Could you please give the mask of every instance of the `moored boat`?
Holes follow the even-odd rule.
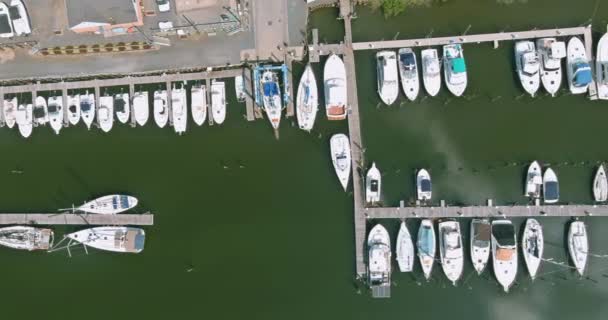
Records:
[[[4,105],[2,111],[2,115],[6,125],[9,128],[13,128],[16,122],[16,115],[15,115],[18,105],[18,101],[17,97],[13,97],[12,99],[5,99],[4,101]]]
[[[221,124],[225,121],[226,115],[225,85],[225,82],[216,81],[214,80],[211,85],[211,108],[213,121],[217,124]]]
[[[87,93],[80,95],[80,111],[82,119],[88,129],[90,129],[95,117],[96,111],[95,99],[95,95]]]
[[[603,202],[607,201],[608,195],[608,181],[606,175],[604,164],[601,164],[597,170],[594,180],[593,185],[593,192],[594,198],[596,202]]]
[[[47,250],[51,248],[54,240],[54,233],[52,229],[40,228],[25,226],[12,226],[0,228],[0,245],[15,249],[32,251],[35,250]]]
[[[605,33],[600,39],[597,45],[596,66],[595,73],[596,71],[596,76],[597,92],[598,98],[604,100],[608,99],[608,33]]]
[[[431,274],[435,258],[436,252],[436,241],[434,228],[432,220],[428,219],[422,219],[418,232],[417,239],[417,254],[420,261],[424,276],[428,280]]]
[[[533,161],[530,165],[527,172],[526,179],[525,192],[525,196],[529,197],[533,199],[537,199],[540,198],[543,183],[542,172],[540,165],[537,161]]]
[[[16,117],[16,121],[20,133],[24,138],[28,138],[31,134],[33,129],[33,104],[28,104],[24,105],[22,104],[18,106]]]
[[[526,222],[522,238],[522,250],[525,263],[531,278],[534,280],[539,269],[543,254],[544,246],[544,240],[542,227],[536,219],[531,218],[526,220]]]
[[[275,130],[279,128],[281,118],[282,108],[282,101],[281,92],[278,83],[278,79],[277,74],[271,71],[265,71],[262,76],[261,80],[261,84],[263,97],[263,102],[264,110],[272,126]]]
[[[451,44],[443,46],[444,75],[447,88],[452,94],[458,97],[463,94],[467,86],[467,73],[465,60],[464,58],[462,46],[459,44]]]
[[[154,120],[158,127],[163,128],[168,124],[169,113],[167,99],[167,94],[166,90],[156,90],[154,93],[153,107],[154,109]]]
[[[390,238],[388,232],[381,224],[376,224],[371,230],[368,236],[367,246],[368,248],[368,281],[370,286],[375,286],[390,285],[391,269],[391,249]]]
[[[299,82],[296,100],[296,113],[299,126],[301,130],[311,131],[314,125],[318,108],[318,91],[316,79],[312,68],[310,64],[308,64],[305,69],[301,77]]]
[[[568,238],[568,248],[570,256],[579,275],[583,275],[586,267],[588,256],[589,251],[587,231],[584,222],[580,221],[574,221],[569,225]]]
[[[368,171],[365,179],[366,187],[366,202],[370,204],[376,203],[380,201],[381,191],[381,176],[380,172],[376,166],[374,161],[371,167]]]
[[[436,96],[441,88],[441,66],[437,50],[435,49],[426,49],[421,51],[422,72],[423,78],[423,82],[425,89],[430,96]]]
[[[346,74],[345,66],[341,58],[335,54],[331,54],[327,60],[324,67],[324,86],[326,115],[329,120],[344,120],[347,116],[347,97]]]
[[[145,237],[145,232],[143,229],[130,227],[116,227],[108,226],[106,227],[99,227],[91,228],[68,234],[66,237],[87,246],[101,250],[124,253],[139,253],[144,249]]]
[[[399,268],[401,272],[412,272],[415,258],[413,242],[405,221],[402,221],[400,227],[397,238],[396,247],[396,260],[398,264]]]
[[[394,51],[381,51],[376,53],[377,83],[377,90],[382,101],[387,105],[393,104],[398,95],[398,77],[396,55]]]
[[[176,133],[180,135],[186,132],[187,128],[187,99],[186,92],[184,88],[176,88],[174,87],[171,93],[171,109],[173,126]]]
[[[50,96],[48,102],[47,110],[48,112],[48,116],[51,128],[53,129],[56,134],[59,134],[61,129],[63,128],[64,111],[63,108],[63,100],[61,96]]]
[[[582,94],[587,92],[589,86],[592,81],[591,69],[589,63],[589,59],[586,54],[584,45],[580,39],[576,37],[572,37],[568,42],[567,49],[567,71],[569,87],[572,94]]]
[[[557,93],[561,85],[562,79],[563,78],[562,73],[561,59],[566,58],[566,47],[564,42],[558,41],[554,38],[543,38],[537,40],[536,45],[540,58],[540,74],[541,82],[546,91],[553,96]]]
[[[456,285],[457,280],[461,277],[464,263],[464,256],[459,222],[452,220],[447,221],[443,221],[438,224],[439,238],[440,259],[443,271],[447,278],[451,281],[453,285]]]
[[[135,92],[133,98],[133,116],[137,125],[144,126],[147,122],[149,118],[149,102],[148,91],[143,91],[139,92]]]
[[[125,124],[129,121],[130,115],[130,102],[128,93],[119,93],[114,96],[114,110],[116,113],[116,117],[119,122]]]
[[[194,85],[191,89],[191,106],[192,118],[196,125],[200,126],[204,124],[207,114],[207,108],[206,85]]]
[[[107,133],[111,130],[113,126],[114,116],[114,110],[113,106],[114,100],[112,96],[100,96],[99,106],[97,109],[97,119],[100,127],[103,131]]]
[[[559,182],[557,177],[555,173],[551,168],[547,168],[543,176],[543,192],[544,202],[550,204],[558,202],[559,198]]]
[[[35,100],[35,102],[33,112],[33,116],[35,125],[43,125],[47,123],[48,122],[48,118],[47,103],[45,98],[41,96],[37,96]]]
[[[517,247],[517,243],[514,225],[508,220],[493,220],[491,229],[492,235],[492,257],[495,276],[500,285],[502,286],[504,291],[507,292],[515,280],[517,273],[518,264]]]
[[[103,196],[93,200],[87,202],[80,206],[76,208],[79,211],[95,214],[117,214],[131,209],[138,205],[138,199],[132,196],[116,194],[110,195]]]
[[[416,179],[417,195],[417,199],[421,201],[431,200],[432,195],[432,191],[431,178],[429,172],[425,169],[420,169],[417,174]]]
[[[517,41],[515,44],[515,58],[518,75],[523,88],[528,93],[533,97],[534,97],[540,86],[540,64],[539,59],[534,42],[530,41]]]
[[[471,222],[470,234],[471,232],[471,260],[475,270],[480,275],[485,269],[490,256],[491,246],[491,226],[488,219],[473,219]]]
[[[411,101],[415,100],[419,92],[419,86],[420,88],[418,69],[416,56],[411,48],[402,48],[398,50],[399,58],[399,72],[401,79],[401,83],[402,89],[407,98]]]
[[[239,75],[234,78],[235,82],[235,90],[237,101],[242,102],[244,102],[246,98],[245,89],[245,84],[244,79],[242,75]]]
[[[350,176],[351,166],[351,152],[349,139],[346,135],[342,134],[334,134],[330,139],[330,149],[332,162],[336,173],[339,180],[344,190],[346,191],[348,184]]]
[[[68,96],[67,97],[67,107],[66,107],[68,122],[73,126],[77,125],[81,117],[80,100],[80,96],[78,95],[70,95]]]

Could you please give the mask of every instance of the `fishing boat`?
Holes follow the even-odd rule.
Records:
[[[530,165],[527,172],[526,179],[525,192],[525,196],[529,197],[533,199],[536,199],[540,198],[543,183],[542,172],[540,165],[537,161],[533,161]]]
[[[555,173],[551,168],[547,168],[544,174],[543,179],[543,192],[544,202],[550,204],[558,202],[559,198],[559,184],[558,179]]]
[[[593,184],[593,192],[594,198],[596,202],[603,202],[607,201],[608,195],[608,178],[607,180],[605,169],[603,164],[601,164],[598,169],[595,176]]]
[[[207,106],[206,87],[203,85],[194,85],[191,89],[191,106],[192,118],[196,125],[200,126],[204,124],[207,114]]]
[[[143,229],[130,227],[95,227],[68,234],[66,237],[87,246],[101,250],[124,253],[139,253],[144,249],[145,237],[145,232]]]
[[[347,116],[347,98],[346,75],[345,65],[340,57],[335,54],[331,54],[324,66],[324,86],[326,115],[329,120],[344,120]]]
[[[413,242],[405,221],[402,221],[400,227],[399,232],[397,237],[396,250],[396,260],[398,264],[399,268],[401,272],[411,272],[413,269],[414,259],[415,259]]]
[[[221,124],[225,121],[226,115],[225,85],[225,82],[216,81],[214,80],[211,85],[211,108],[213,121],[217,124]]]
[[[350,175],[351,167],[351,151],[350,146],[349,139],[346,135],[342,134],[334,134],[330,139],[330,145],[331,157],[335,171],[339,179],[344,191],[346,191],[348,184]]]
[[[446,85],[450,92],[457,97],[463,94],[467,86],[467,73],[465,60],[463,54],[463,50],[461,44],[450,44],[443,47],[444,74]]]
[[[119,122],[125,124],[129,121],[130,115],[130,102],[128,93],[119,93],[114,96],[114,110],[116,113],[116,117]]]
[[[424,275],[427,280],[429,279],[431,274],[436,253],[436,246],[435,233],[432,220],[428,219],[422,219],[418,232],[417,245],[417,252],[421,265]]]
[[[488,219],[473,219],[471,222],[471,249],[470,247],[471,255],[471,260],[475,270],[480,275],[485,269],[490,256],[491,244],[491,226]]]
[[[97,109],[97,118],[100,127],[103,131],[107,133],[112,129],[114,118],[113,110],[114,110],[113,106],[114,100],[112,96],[100,96],[99,106]]]
[[[420,169],[417,174],[416,178],[417,196],[418,200],[423,201],[431,199],[432,195],[432,191],[431,178],[429,172],[425,169]]]
[[[316,79],[312,68],[310,64],[308,64],[305,69],[301,77],[299,82],[296,100],[296,114],[299,126],[301,130],[311,131],[314,125],[318,108],[318,91]]]
[[[16,117],[16,121],[20,133],[24,138],[28,138],[31,135],[33,127],[33,104],[25,104],[27,105],[20,104],[17,110]]]
[[[423,82],[425,89],[430,96],[436,96],[441,88],[441,72],[440,74],[441,67],[439,58],[438,53],[436,49],[426,49],[421,51],[422,71],[423,78]]]
[[[543,232],[542,227],[536,219],[530,218],[526,222],[522,238],[522,250],[525,263],[532,280],[534,280],[541,263],[543,254],[544,244]]]
[[[464,263],[464,257],[460,227],[459,223],[457,221],[449,220],[440,222],[438,226],[439,234],[439,239],[440,259],[443,271],[447,278],[451,281],[453,285],[456,285],[457,280],[461,277]]]
[[[187,126],[187,101],[186,92],[184,88],[176,88],[174,87],[171,94],[172,103],[171,107],[172,117],[173,126],[176,133],[180,135],[186,132]]]
[[[149,102],[148,91],[143,91],[139,92],[135,92],[133,98],[133,109],[134,117],[136,124],[140,126],[144,126],[147,122],[149,118]]]
[[[63,101],[61,96],[50,96],[48,102],[47,110],[48,112],[48,116],[51,128],[53,129],[56,134],[59,134],[61,129],[63,128],[64,111],[63,108]]]
[[[505,292],[508,292],[516,277],[518,265],[517,248],[517,244],[514,225],[508,220],[493,220],[491,229],[492,235],[492,257],[495,276],[500,285],[502,286]]]
[[[68,122],[73,126],[77,125],[81,117],[80,100],[80,96],[78,95],[71,95],[67,96],[67,110],[66,108],[67,114]]]
[[[265,71],[262,76],[261,80],[261,85],[263,93],[263,103],[264,109],[269,120],[272,126],[275,130],[279,128],[281,117],[282,107],[282,103],[281,92],[278,83],[278,78],[275,72],[269,71]]]
[[[392,105],[397,98],[399,89],[398,86],[398,76],[396,56],[395,52],[391,51],[381,51],[376,54],[377,66],[377,89],[381,99],[386,105]]]
[[[154,99],[153,103],[154,111],[154,120],[158,127],[163,128],[167,125],[168,122],[169,112],[167,104],[167,94],[166,90],[156,90],[154,93]]]
[[[80,206],[76,208],[79,211],[95,214],[117,214],[131,209],[138,205],[138,199],[132,196],[116,194],[103,196],[98,198],[87,202]]]
[[[608,99],[608,33],[605,33],[600,39],[597,46],[596,65],[596,74],[597,94],[599,99]]]
[[[88,129],[90,129],[95,117],[96,111],[95,98],[95,94],[90,94],[87,92],[80,96],[80,111],[82,119]]]
[[[562,72],[561,61],[566,55],[566,47],[564,42],[558,41],[554,38],[542,38],[537,40],[536,45],[540,58],[540,74],[541,82],[546,91],[554,97],[560,88],[562,80]]]
[[[374,162],[373,161],[371,168],[368,170],[365,181],[366,183],[366,203],[373,204],[380,201],[381,191],[381,175]]]
[[[15,249],[32,251],[35,250],[47,250],[51,248],[54,240],[54,233],[52,229],[29,227],[31,226],[12,226],[0,228],[0,245]]]
[[[369,251],[368,252],[369,256],[368,271],[369,282],[370,286],[390,285],[391,267],[391,249],[390,238],[388,232],[381,224],[376,224],[371,230],[368,236],[367,246]]]
[[[399,72],[401,79],[401,84],[403,92],[410,101],[414,101],[418,95],[420,86],[419,81],[419,77],[417,64],[417,60],[415,54],[411,48],[402,48],[398,50],[399,58]]]
[[[35,100],[35,103],[33,111],[34,124],[37,125],[43,125],[47,123],[48,122],[48,118],[47,103],[45,98],[41,96],[37,96]]]
[[[534,42],[530,41],[517,41],[515,44],[515,58],[518,75],[523,88],[528,93],[533,97],[534,97],[540,86],[540,63]]]
[[[239,75],[234,78],[235,82],[235,90],[237,101],[242,102],[244,102],[246,98],[245,89],[245,84],[244,79],[242,75]]]
[[[572,94],[582,94],[586,92],[592,80],[591,69],[589,63],[589,59],[586,54],[584,45],[580,39],[576,37],[572,37],[568,42],[567,49],[567,71],[569,87]]]
[[[15,113],[17,109],[18,105],[18,101],[16,96],[11,99],[5,99],[4,101],[4,105],[2,111],[2,115],[5,122],[8,128],[13,128],[16,122],[16,118]]]
[[[579,275],[583,276],[586,266],[589,252],[588,239],[585,223],[581,221],[573,221],[570,225],[568,233],[568,248],[570,256]]]

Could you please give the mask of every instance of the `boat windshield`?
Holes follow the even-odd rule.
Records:
[[[418,246],[419,250],[422,254],[429,255],[434,255],[435,245],[435,241],[433,232],[430,226],[425,225],[420,227],[422,228],[420,234],[418,238]]]
[[[485,247],[489,246],[491,229],[489,224],[483,223],[474,223],[473,228],[474,228],[473,245],[477,247]]]
[[[588,85],[592,80],[591,69],[588,63],[584,62],[578,62],[574,64],[573,68],[575,71],[574,76],[574,80],[573,82],[574,86],[581,87]]]
[[[10,6],[9,9],[9,14],[12,20],[22,19],[20,18],[22,18],[19,11],[19,7],[17,6]]]
[[[462,58],[455,58],[452,62],[451,66],[453,74],[454,73],[462,73],[466,72],[466,67],[465,60]]]
[[[36,106],[33,110],[33,112],[34,118],[38,119],[42,118],[46,116],[46,113],[43,106]]]
[[[47,108],[48,108],[48,112],[53,114],[58,112],[58,108],[56,104],[49,104]]]
[[[545,199],[548,200],[558,200],[559,196],[559,187],[558,182],[554,181],[550,181],[545,183]]]
[[[77,109],[76,105],[70,105],[68,108],[68,110],[72,113],[76,113]]]
[[[370,189],[373,192],[378,192],[378,188],[379,184],[378,185],[378,180],[371,180]]]
[[[515,230],[512,224],[501,223],[497,223],[492,225],[492,233],[498,243],[499,247],[510,247],[515,246]]]
[[[424,192],[431,192],[431,181],[427,179],[423,179],[425,180],[421,180],[420,185],[421,191]]]
[[[114,107],[117,113],[118,112],[125,112],[125,101],[121,98],[123,97],[119,97],[114,100]]]
[[[608,62],[601,62],[599,63],[598,64],[598,69],[600,70],[596,70],[599,76],[599,82],[603,84],[607,84],[608,82]]]

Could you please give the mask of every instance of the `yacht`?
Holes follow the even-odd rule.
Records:
[[[544,174],[543,179],[543,192],[544,202],[550,204],[558,202],[559,198],[559,184],[558,179],[555,173],[551,168],[547,168]]]
[[[305,69],[300,79],[298,87],[296,102],[296,113],[299,126],[301,130],[311,131],[313,127],[318,109],[318,91],[316,79],[312,68],[310,64],[308,64]]]
[[[331,156],[334,168],[337,175],[345,192],[348,185],[350,175],[351,167],[351,151],[350,146],[349,139],[346,135],[342,134],[334,134],[330,140],[330,146]]]
[[[81,117],[80,100],[80,96],[78,95],[71,95],[67,96],[67,109],[66,107],[68,122],[73,126],[77,125]]]
[[[278,83],[278,78],[276,73],[269,71],[265,71],[262,76],[261,82],[261,86],[263,91],[263,103],[264,109],[269,120],[272,126],[275,130],[279,128],[281,118],[282,108],[282,101],[281,92]]]
[[[172,119],[174,129],[176,133],[180,135],[186,132],[187,126],[187,101],[186,90],[183,88],[173,88],[171,95],[171,99],[172,103],[171,105]]]
[[[20,134],[25,138],[27,138],[31,135],[33,127],[33,105],[29,104],[25,105],[21,104],[18,108],[16,114],[16,122],[18,126]]]
[[[566,57],[566,47],[564,42],[558,41],[554,38],[543,38],[537,40],[536,45],[540,58],[540,74],[541,82],[546,91],[554,97],[559,90],[562,80],[562,71],[561,60]]]
[[[5,122],[8,128],[13,128],[16,122],[16,118],[15,114],[18,106],[18,102],[17,97],[13,97],[12,99],[5,99],[2,111],[2,115]]]
[[[435,233],[432,220],[428,219],[422,219],[418,232],[417,243],[417,252],[421,265],[425,278],[429,280],[431,274],[436,253],[436,246]]]
[[[114,96],[114,109],[116,113],[116,118],[120,123],[125,124],[129,121],[130,115],[130,102],[128,93],[119,93]]]
[[[413,270],[414,258],[415,260],[414,247],[413,242],[405,221],[402,221],[400,227],[399,232],[397,237],[396,250],[396,260],[398,264],[399,268],[401,272],[410,272]]]
[[[567,50],[567,70],[569,87],[572,94],[582,94],[587,92],[589,86],[592,81],[591,69],[589,63],[589,59],[586,54],[584,45],[578,37],[573,37],[568,41]]]
[[[25,6],[22,0],[11,0],[10,5],[8,8],[8,12],[10,13],[10,18],[12,21],[13,31],[16,36],[25,36],[31,34],[32,30],[31,29],[30,20]]]
[[[96,110],[95,99],[95,95],[91,93],[91,95],[87,92],[80,96],[80,111],[82,119],[88,130],[90,128],[95,118]]]
[[[64,113],[62,96],[50,96],[48,102],[47,108],[49,121],[52,128],[56,134],[59,134],[63,126]]]
[[[144,126],[147,122],[149,118],[149,100],[148,91],[142,91],[138,92],[135,92],[133,98],[133,109],[134,117],[136,124],[140,126]]]
[[[163,128],[168,124],[169,113],[167,101],[167,94],[166,90],[156,90],[154,93],[153,107],[154,109],[154,120],[158,127]]]
[[[54,233],[52,229],[40,228],[25,226],[12,226],[0,228],[0,245],[15,249],[32,251],[35,250],[47,250],[51,248],[54,240]]]
[[[366,185],[366,201],[368,204],[372,204],[376,203],[380,201],[381,193],[381,173],[377,168],[374,161],[374,163],[372,163],[372,167],[368,170],[365,181]]]
[[[568,233],[568,248],[570,256],[578,273],[582,276],[585,270],[588,257],[589,249],[588,242],[588,238],[584,222],[580,221],[573,221],[570,225]]]
[[[443,52],[444,74],[446,85],[450,92],[457,97],[461,96],[464,92],[467,86],[467,73],[465,60],[463,54],[463,50],[460,44],[452,44],[443,46]]]
[[[390,105],[394,103],[398,95],[398,75],[396,57],[395,51],[381,51],[376,54],[377,82],[377,89],[381,99],[386,105]]]
[[[145,232],[143,229],[130,227],[119,227],[107,226],[105,227],[95,227],[68,234],[66,237],[69,238],[86,246],[101,250],[124,253],[139,253],[144,249],[145,237]]]
[[[437,95],[441,87],[441,74],[440,72],[441,68],[440,61],[438,55],[438,51],[435,49],[426,49],[421,51],[422,70],[423,78],[423,83],[426,90],[429,95],[433,97]]]
[[[457,221],[449,220],[440,222],[438,226],[439,234],[439,239],[440,259],[443,271],[447,278],[451,281],[453,285],[456,285],[457,280],[461,277],[464,263],[464,257],[460,227],[459,223]]]
[[[244,79],[242,75],[239,75],[234,78],[235,80],[235,89],[237,100],[237,101],[242,102],[244,102],[246,98],[245,89],[245,84]]]
[[[517,244],[514,225],[508,220],[496,220],[492,222],[492,256],[494,271],[497,280],[503,288],[505,292],[508,292],[516,277],[518,264],[517,249]]]
[[[417,192],[417,199],[421,201],[431,200],[432,194],[431,178],[430,175],[426,169],[420,169],[417,174],[416,180]]]
[[[103,196],[85,203],[82,205],[76,208],[79,211],[95,214],[117,214],[131,209],[138,205],[138,199],[132,196],[116,194],[113,195],[109,195]]]
[[[367,246],[369,251],[368,252],[368,281],[371,286],[381,286],[386,285],[390,286],[391,268],[391,248],[389,235],[386,229],[381,225],[377,223],[371,230],[368,236]]]
[[[213,121],[217,124],[221,124],[225,121],[226,115],[225,85],[225,82],[216,81],[214,80],[211,85],[211,108]]]
[[[203,125],[206,119],[207,113],[207,100],[206,85],[194,85],[191,89],[191,106],[192,118],[196,125],[201,126]]]
[[[471,222],[471,227],[470,231],[471,235],[471,260],[474,268],[479,276],[485,269],[490,256],[491,246],[491,226],[488,219],[473,219]]]
[[[35,100],[35,103],[33,111],[34,124],[37,125],[43,125],[47,123],[49,121],[48,118],[47,103],[45,98],[41,96],[37,96]]]
[[[107,133],[112,129],[114,118],[114,111],[113,104],[114,100],[112,96],[100,96],[99,106],[97,109],[97,119],[100,127],[103,131]]]
[[[347,97],[346,72],[344,64],[341,58],[335,54],[331,54],[327,60],[324,67],[324,85],[325,99],[326,115],[329,120],[344,120],[347,116]]]
[[[608,195],[608,181],[606,175],[605,169],[603,164],[601,164],[598,169],[595,176],[593,184],[593,192],[594,198],[596,202],[603,202],[607,201]]]
[[[596,72],[597,92],[598,98],[604,100],[608,99],[608,33],[605,33],[600,39],[597,45],[596,66]]]
[[[515,44],[515,58],[518,75],[523,88],[528,93],[533,97],[534,97],[540,86],[540,63],[534,42],[530,41],[517,41]]]
[[[544,242],[542,226],[540,224],[536,219],[531,218],[526,221],[524,232],[522,238],[522,250],[525,263],[532,280],[534,280],[539,269],[543,254],[544,246]]]
[[[529,167],[527,173],[526,177],[525,196],[529,197],[533,199],[537,199],[540,198],[543,183],[542,172],[540,165],[537,161],[533,161]]]
[[[401,79],[402,90],[406,96],[410,101],[414,101],[418,95],[420,86],[419,82],[419,78],[417,62],[415,54],[411,48],[402,48],[398,50],[399,58],[399,72]]]

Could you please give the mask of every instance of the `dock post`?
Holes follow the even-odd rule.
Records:
[[[129,84],[129,91],[130,109],[130,113],[131,117],[130,126],[134,128],[135,127],[136,127],[135,113],[134,104],[133,106],[134,92],[134,85],[131,81]]]
[[[68,110],[69,106],[68,105],[67,92],[67,88],[64,86],[62,89],[62,93],[63,111],[63,115],[64,113],[63,120],[63,127],[68,127],[69,125],[68,114]]]
[[[171,81],[167,81],[166,83],[167,99],[168,117],[170,126],[173,126],[172,107],[172,94]]]
[[[207,99],[207,103],[208,113],[207,111],[208,117],[208,122],[211,127],[214,123],[213,118],[213,114],[211,98],[211,82],[209,78],[210,77],[205,78],[205,80],[207,89],[206,91]]]

